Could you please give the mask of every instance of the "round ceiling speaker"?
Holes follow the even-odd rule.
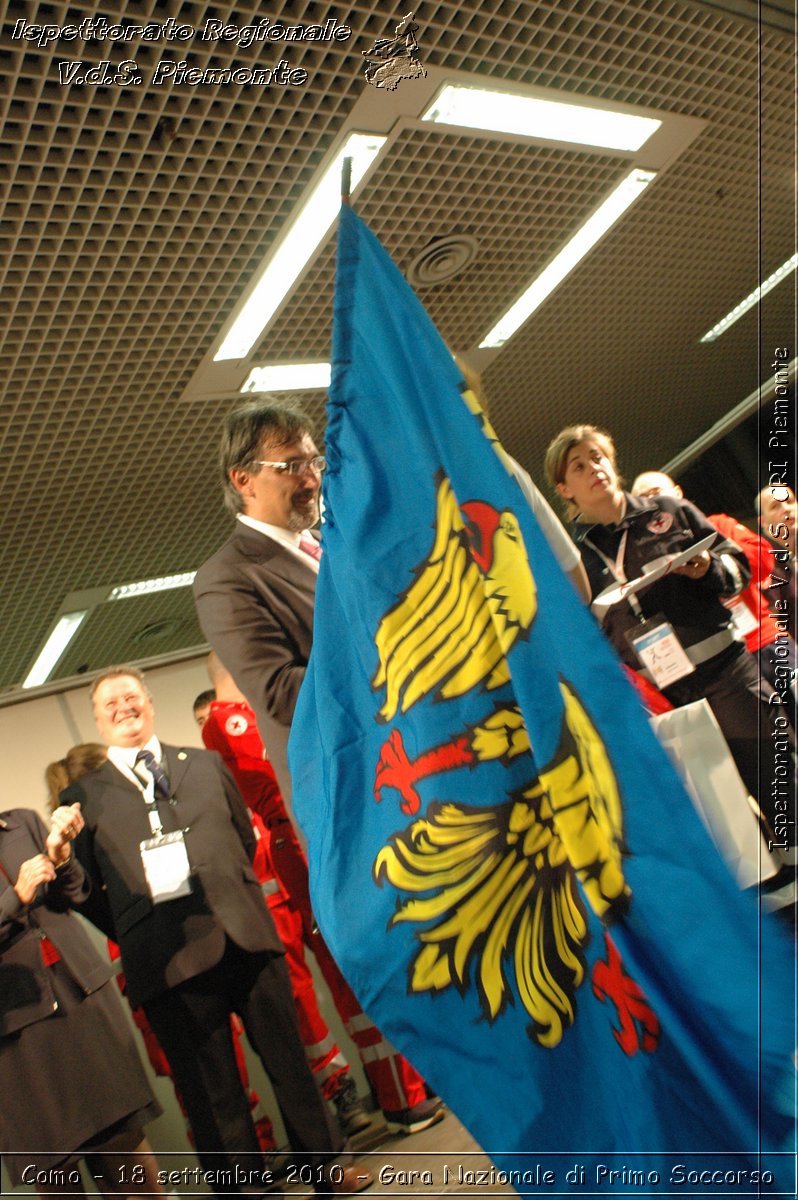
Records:
[[[181,621],[171,618],[147,624],[132,635],[132,640],[138,644],[154,641],[173,636],[180,629]]]
[[[411,285],[419,288],[435,286],[448,281],[456,276],[468,266],[477,253],[478,244],[475,238],[465,234],[451,234],[432,239],[427,245],[412,261],[407,269],[406,276]]]

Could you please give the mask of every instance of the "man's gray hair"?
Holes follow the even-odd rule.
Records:
[[[94,678],[90,691],[90,697],[93,704],[98,687],[106,680],[119,677],[130,677],[136,679],[141,685],[146,694],[150,696],[144,674],[139,668],[132,665],[117,665],[106,668]]]
[[[219,458],[226,507],[235,514],[243,511],[243,498],[230,479],[230,471],[237,467],[248,467],[256,474],[261,468],[250,466],[265,444],[269,446],[283,445],[299,440],[306,434],[314,436],[308,417],[298,409],[278,404],[269,399],[262,399],[241,406],[227,416],[223,430]]]

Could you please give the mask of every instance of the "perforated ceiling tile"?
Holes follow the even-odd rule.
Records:
[[[88,617],[69,646],[61,665],[64,675],[75,675],[94,671],[112,663],[124,663],[158,654],[167,654],[188,645],[202,645],[203,638],[198,625],[190,587],[99,605]],[[193,697],[186,697],[189,706]]]
[[[426,291],[423,300],[444,338],[455,349],[473,346],[501,313],[507,297],[517,293],[589,214],[595,193],[610,190],[623,172],[623,163],[600,155],[525,146],[483,138],[452,137],[433,129],[403,133],[383,160],[358,210],[400,267],[406,267],[432,235],[462,232],[474,235],[480,245],[476,257],[466,272],[446,286]],[[335,247],[332,235],[296,293],[255,350],[255,360],[319,358],[329,355],[334,274]],[[401,195],[402,181],[411,187],[416,182],[415,200]],[[305,331],[311,326],[318,339],[310,344]],[[486,293],[498,297],[491,308]]]
[[[78,24],[103,6],[0,0],[0,417],[3,433],[0,448],[0,689],[18,686],[71,591],[196,567],[227,534],[215,466],[220,421],[236,400],[230,391],[195,396],[187,389],[366,88],[361,53],[404,15],[375,0],[343,6],[300,0],[277,6],[286,24],[348,24],[352,37],[342,42],[240,44],[192,36],[188,42],[79,40],[42,45],[13,35],[16,24]],[[558,88],[581,98],[645,106],[707,120],[706,129],[497,357],[484,376],[495,420],[511,448],[537,475],[546,440],[566,419],[593,419],[613,429],[628,469],[663,461],[749,393],[761,374],[755,314],[711,346],[698,346],[699,336],[792,249],[794,174],[791,104],[792,37],[707,6],[666,0],[528,0],[425,4],[416,12],[420,58],[428,67],[471,72],[483,80]],[[472,347],[622,169],[617,158],[440,131],[409,129],[398,138],[358,200],[358,208],[403,267],[435,236],[464,231],[478,239],[478,254],[463,274],[422,297],[446,338],[458,350]],[[89,619],[58,669],[59,676],[112,659],[178,650],[199,638],[187,593],[151,607],[176,622],[140,652],[132,639],[151,612],[106,604]],[[329,353],[334,248],[330,239],[256,350],[259,360],[319,359]],[[129,25],[175,21],[200,32],[212,18],[244,27],[264,17],[262,3],[214,4],[139,0],[125,7]],[[282,58],[309,74],[302,87],[152,83],[159,63],[168,60],[201,70],[274,67]],[[144,83],[111,87],[59,82],[58,62],[81,61],[89,68],[135,60]],[[773,328],[792,330],[791,291],[785,284],[765,310]],[[314,393],[302,401],[323,423],[322,397]]]

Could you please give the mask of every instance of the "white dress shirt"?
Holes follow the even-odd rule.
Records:
[[[237,513],[237,520],[243,524],[271,538],[287,548],[299,559],[317,573],[319,569],[319,562],[300,547],[300,541],[302,537],[313,538],[309,530],[303,534],[267,523],[263,522],[245,514]]]
[[[154,734],[143,747],[131,747],[109,746],[108,751],[108,759],[119,770],[121,774],[136,786],[141,792],[147,802],[151,804],[155,801],[154,781],[149,771],[140,764],[138,773],[136,769],[136,759],[141,750],[151,751],[157,763],[161,761],[162,755],[161,744]]]

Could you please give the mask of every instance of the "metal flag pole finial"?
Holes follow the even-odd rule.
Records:
[[[350,204],[351,192],[352,156],[345,156],[342,163],[341,182],[341,199],[344,204]]]

